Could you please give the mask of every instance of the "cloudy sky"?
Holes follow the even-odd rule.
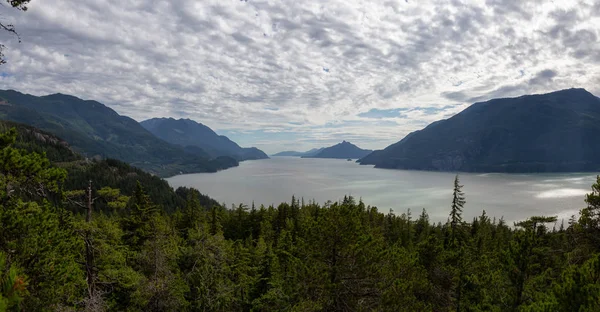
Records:
[[[77,0],[33,0],[27,13],[0,6],[0,18],[16,25],[23,43],[4,32],[0,39],[7,47],[6,56],[8,64],[0,66],[0,86],[38,95],[60,92],[99,101],[139,121],[154,117],[189,118],[203,123],[245,146],[256,146],[270,153],[282,150],[304,150],[348,140],[366,148],[383,148],[433,121],[453,115],[475,101],[582,86],[594,94],[600,94],[600,4],[593,0],[568,1],[522,0],[440,1],[392,0],[369,1],[353,0],[167,0]]]

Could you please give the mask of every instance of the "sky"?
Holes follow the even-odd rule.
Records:
[[[256,146],[269,153],[285,150],[301,150],[330,145],[346,140],[368,149],[381,149],[434,121],[450,117],[477,101],[578,87],[600,95],[600,2],[592,0],[566,1],[493,0],[469,1],[386,0],[376,1],[348,0],[176,0],[118,0],[32,0],[27,12],[0,6],[0,20],[15,25],[22,41],[7,33],[0,34],[8,63],[0,67],[0,87],[37,95],[63,93],[100,101],[120,113],[140,121],[155,117],[189,118],[207,125],[244,146]]]

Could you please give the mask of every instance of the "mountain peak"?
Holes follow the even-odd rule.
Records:
[[[573,87],[573,88],[564,89],[551,92],[538,94],[524,95],[524,97],[531,96],[542,96],[546,97],[561,96],[591,96],[596,97],[591,93],[583,88],[577,88]]]
[[[356,145],[348,141],[343,140],[342,142],[337,145],[346,146],[350,146],[357,147]]]
[[[358,159],[363,157],[371,153],[371,150],[366,150],[362,149],[351,143],[347,141],[343,140],[344,141],[333,146],[325,148],[313,155],[308,155],[302,156],[308,158],[325,158],[348,159]]]
[[[64,94],[59,92],[59,93],[50,94],[45,96],[42,96],[42,98],[53,99],[69,100],[80,101],[86,101],[78,97],[72,95]],[[105,105],[103,104],[102,104],[103,106]]]
[[[555,91],[556,92],[547,93],[550,94],[554,93],[569,92],[586,93],[592,94],[584,88],[579,88],[573,87],[571,88]]]

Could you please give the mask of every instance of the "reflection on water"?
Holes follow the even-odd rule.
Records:
[[[252,203],[268,205],[290,200],[292,196],[322,203],[328,200],[336,201],[348,195],[363,199],[366,204],[378,207],[379,211],[386,212],[391,209],[396,213],[403,213],[409,208],[416,217],[424,207],[433,221],[446,221],[451,201],[454,173],[375,169],[370,166],[362,166],[345,160],[305,159],[290,157],[274,157],[268,160],[244,161],[237,167],[216,173],[183,175],[167,179],[172,186],[189,186],[198,188],[201,192],[229,205],[243,203],[248,205]],[[487,214],[498,218],[503,217],[510,222],[536,215],[556,215],[566,219],[585,206],[584,199],[595,179],[595,174],[585,173],[550,174],[475,174],[461,173],[460,177],[467,197],[463,219],[468,220],[486,210]]]
[[[581,198],[586,195],[585,194],[589,193],[589,191],[585,189],[562,188],[560,189],[554,189],[546,191],[541,192],[535,195],[536,198],[559,198],[576,197]]]

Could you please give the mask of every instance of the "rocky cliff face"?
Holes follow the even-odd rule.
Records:
[[[36,139],[42,143],[49,143],[62,146],[70,149],[69,144],[65,141],[58,138],[50,134],[44,133],[32,129],[28,129],[24,131],[34,136]]]

